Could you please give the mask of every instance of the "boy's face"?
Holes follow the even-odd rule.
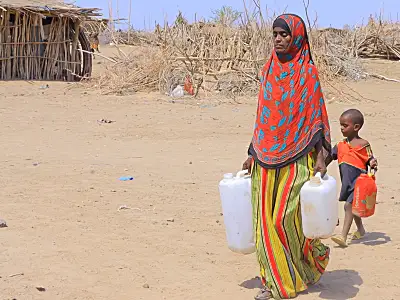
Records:
[[[341,131],[344,137],[349,138],[347,137],[352,137],[356,135],[360,129],[360,125],[358,124],[354,124],[352,120],[350,115],[344,115],[340,117],[340,119]]]

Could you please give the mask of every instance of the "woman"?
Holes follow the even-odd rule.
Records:
[[[252,142],[249,148],[249,156],[242,168],[252,170],[252,193],[253,211],[257,256],[261,271],[261,276],[264,287],[254,299],[261,300],[273,298],[278,299],[286,299],[296,297],[298,293],[307,289],[307,285],[318,281],[326,268],[329,258],[329,249],[318,240],[307,240],[302,231],[299,196],[302,185],[319,171],[323,176],[326,172],[324,149],[329,153],[331,149],[328,119],[317,71],[312,61],[305,23],[299,16],[286,14],[277,18],[273,24],[274,50],[270,59],[264,67],[261,74],[261,86],[258,103],[257,117]]]

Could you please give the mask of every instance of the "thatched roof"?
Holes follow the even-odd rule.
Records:
[[[58,0],[0,0],[0,10],[7,11],[5,10],[11,9],[33,13],[41,14],[46,15],[53,15],[63,17],[67,17],[84,19],[90,17],[101,16],[98,8],[83,8],[70,4],[64,3],[64,1]]]
[[[34,6],[50,6],[65,5],[64,1],[56,0],[9,0],[3,1],[5,0],[0,0],[0,5],[9,6],[23,7]]]

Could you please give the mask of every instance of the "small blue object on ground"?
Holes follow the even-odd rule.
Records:
[[[119,180],[122,181],[129,181],[134,180],[134,177],[126,176],[122,177],[120,177]]]

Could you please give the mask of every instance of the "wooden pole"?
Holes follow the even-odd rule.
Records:
[[[129,9],[128,24],[128,44],[130,44],[131,28],[131,20],[132,4],[132,0],[129,0]]]
[[[117,14],[117,21],[118,27],[120,25],[120,21],[119,8],[119,0],[116,0],[116,4]]]
[[[75,71],[76,65],[74,64],[76,61],[77,54],[76,53],[78,42],[80,27],[80,22],[78,19],[74,24],[74,35],[72,44],[71,55],[71,59],[72,63],[70,69],[71,70],[75,73]],[[72,81],[74,74],[73,76],[70,72],[68,75],[68,81]]]
[[[77,51],[79,51],[83,53],[87,53],[87,54],[99,56],[106,59],[110,61],[110,62],[117,63],[117,61],[113,59],[110,58],[98,53],[93,53],[89,51],[81,49],[77,49]]]
[[[113,17],[112,7],[113,5],[112,0],[109,0],[109,16],[110,28],[112,32],[114,32],[114,28]]]

